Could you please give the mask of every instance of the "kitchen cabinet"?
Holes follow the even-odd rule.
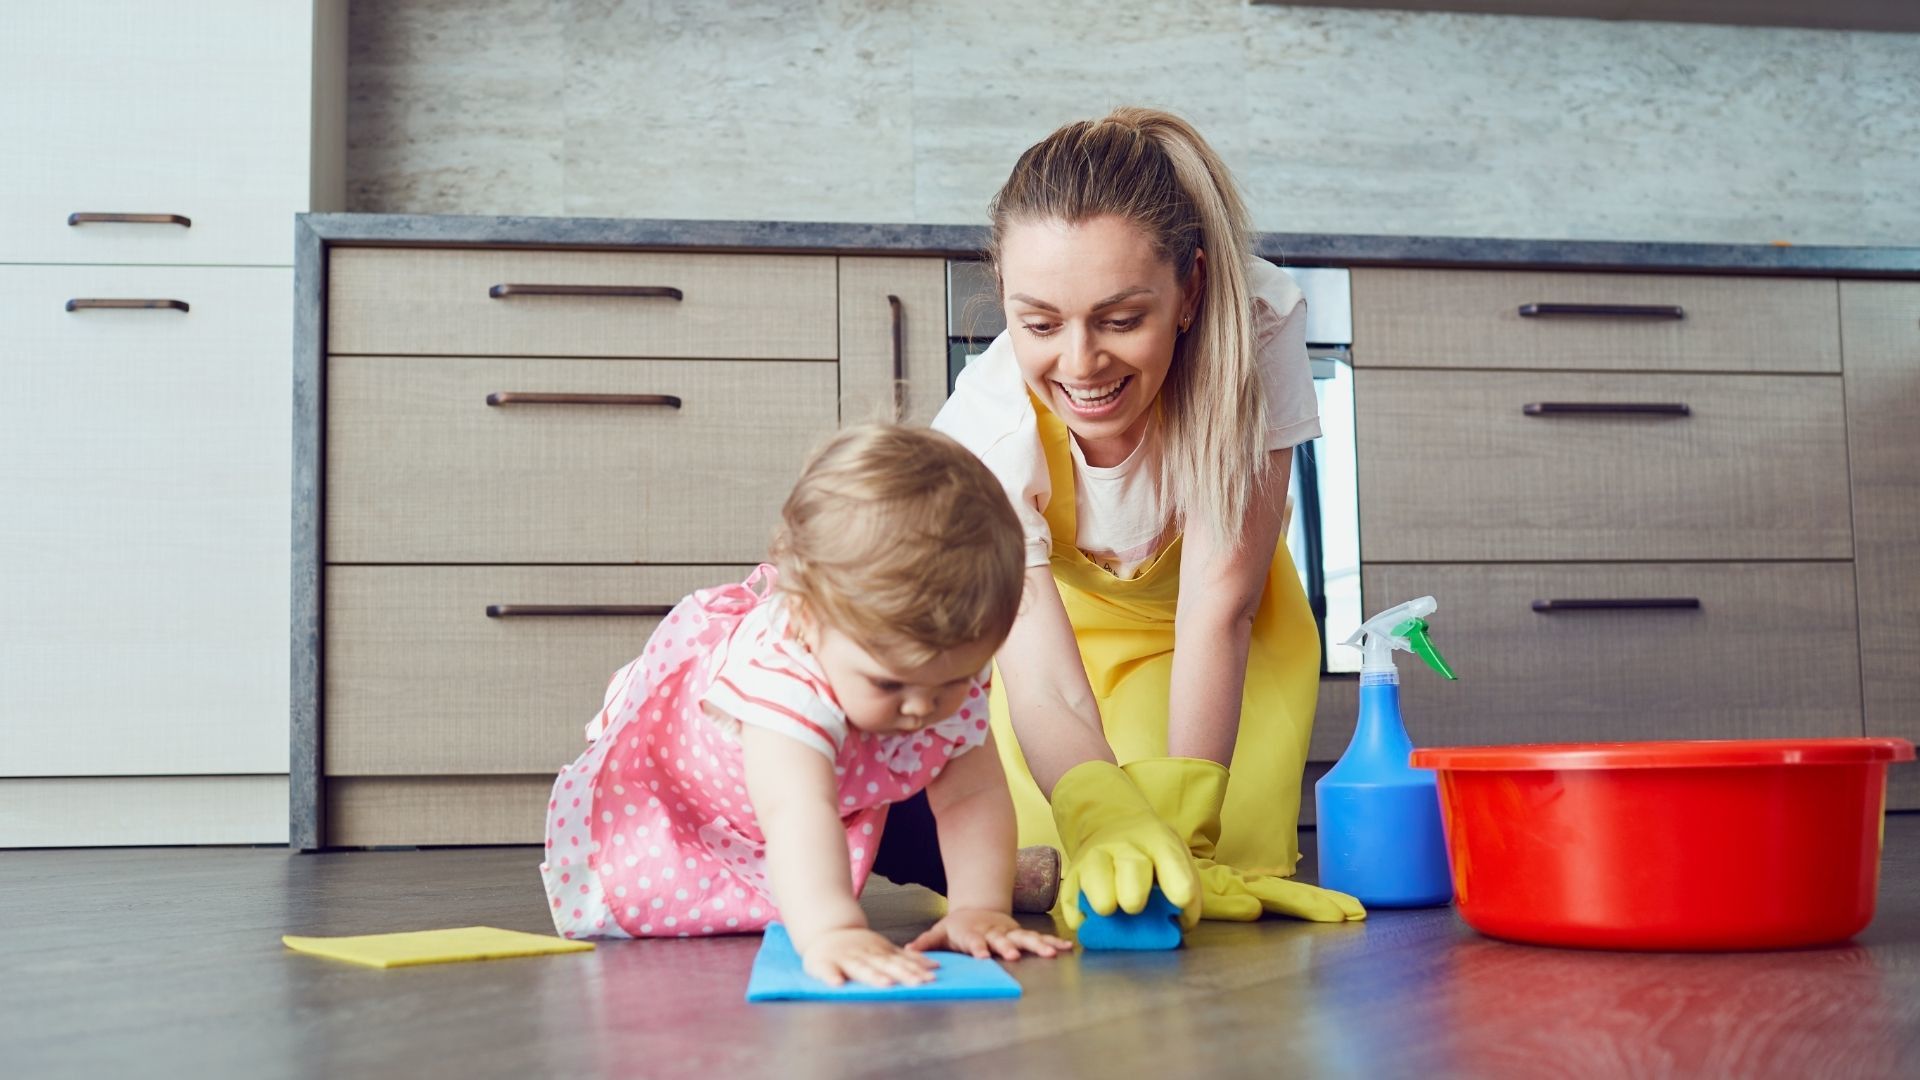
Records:
[[[308,583],[295,613],[294,841],[298,847],[538,842],[551,777],[584,747],[582,732],[613,673],[638,653],[666,610],[692,589],[742,578],[765,556],[785,497],[808,453],[840,425],[890,416],[929,420],[945,393],[943,258],[478,247],[323,247],[314,264],[325,280],[324,331],[306,339],[301,467],[323,497],[297,538],[296,582]]]
[[[1415,671],[1404,679],[1403,703],[1416,743],[1447,744],[1858,735],[1877,686],[1861,680],[1862,646],[1878,632],[1884,650],[1899,629],[1869,630],[1901,571],[1920,577],[1894,531],[1916,527],[1909,473],[1898,473],[1891,430],[1870,436],[1882,457],[1862,454],[1861,395],[1880,403],[1886,429],[1913,424],[1914,400],[1899,405],[1900,364],[1913,354],[1889,296],[1832,279],[1360,267],[1353,274],[1363,577],[1369,611],[1430,592],[1440,601],[1433,636],[1461,677],[1450,684]],[[1882,548],[1880,578],[1869,581],[1861,523],[1864,463],[1888,511],[1870,527]],[[1352,720],[1315,737],[1314,758],[1337,756]],[[1868,360],[1848,318],[1872,322]]]
[[[10,9],[0,44],[0,129],[9,165],[0,174],[0,348],[9,381],[0,397],[0,490],[8,524],[0,540],[0,846],[281,842],[286,838],[288,657],[279,637],[289,615],[287,577],[294,215],[343,201],[346,2],[256,4],[243,0],[164,6],[119,0]]]
[[[1860,659],[1866,734],[1899,736],[1920,743],[1920,281],[1847,281],[1840,285],[1855,541],[1854,565],[1860,599]],[[1920,768],[1890,768],[1890,806],[1920,810]]]

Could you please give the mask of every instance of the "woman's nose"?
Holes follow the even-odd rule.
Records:
[[[1085,327],[1077,324],[1070,324],[1064,329],[1062,347],[1058,363],[1058,369],[1064,381],[1088,378],[1095,373],[1097,366],[1096,352],[1091,336]]]

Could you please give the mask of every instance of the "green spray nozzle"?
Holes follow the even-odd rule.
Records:
[[[1428,638],[1428,624],[1423,618],[1412,618],[1395,627],[1391,633],[1395,637],[1408,639],[1411,651],[1425,661],[1430,668],[1447,680],[1457,680],[1456,675]]]
[[[1434,647],[1428,636],[1428,624],[1425,617],[1435,612],[1438,604],[1432,596],[1425,596],[1396,606],[1376,615],[1362,624],[1344,643],[1361,649],[1363,654],[1362,675],[1394,672],[1393,651],[1398,650],[1413,652],[1438,674],[1449,680],[1457,679],[1454,672]]]

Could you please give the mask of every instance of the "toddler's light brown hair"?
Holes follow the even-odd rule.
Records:
[[[781,589],[807,613],[849,637],[883,662],[911,669],[950,649],[990,641],[998,648],[1010,630],[1023,596],[1024,552],[1020,525],[1004,488],[980,460],[949,436],[924,428],[876,424],[844,428],[814,453],[785,503],[772,551]]]

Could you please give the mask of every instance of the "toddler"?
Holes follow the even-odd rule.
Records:
[[[1013,806],[989,732],[986,693],[991,659],[1009,632],[1022,596],[1024,555],[1020,526],[1002,486],[975,456],[947,436],[921,429],[878,425],[844,429],[813,456],[784,506],[772,560],[742,582],[698,591],[675,605],[637,658],[616,673],[587,732],[593,745],[557,779],[549,806],[542,873],[557,929],[567,937],[668,937],[759,931],[776,918],[785,924],[809,972],[829,983],[918,984],[933,978],[924,949],[948,948],[982,957],[1052,956],[1069,942],[1020,927],[1010,914],[1015,842]],[[888,806],[925,788],[950,882],[948,915],[904,949],[869,929],[856,898],[873,865]]]

